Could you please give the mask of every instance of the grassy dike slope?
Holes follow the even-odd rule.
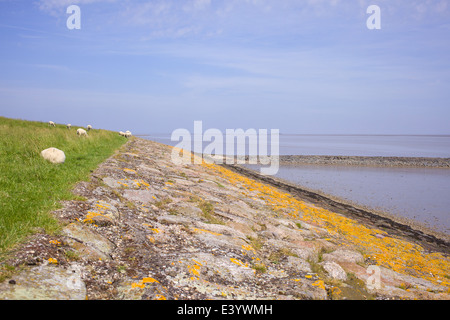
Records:
[[[64,125],[58,125],[51,127],[46,123],[11,119],[0,117],[0,254],[19,242],[28,235],[41,228],[50,233],[59,229],[58,221],[48,213],[60,206],[59,201],[75,199],[71,191],[76,182],[87,179],[92,171],[127,140],[114,132],[103,130],[91,130],[88,137],[78,137],[76,133],[76,125],[69,130]],[[66,155],[65,163],[56,165],[46,161],[40,156],[40,152],[48,147],[53,147],[63,150]]]

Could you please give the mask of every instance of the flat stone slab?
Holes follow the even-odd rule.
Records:
[[[100,258],[108,259],[112,251],[115,247],[114,243],[113,243],[98,233],[80,223],[71,223],[63,229],[63,234],[68,237],[73,240],[72,246],[81,251],[87,254]]]
[[[82,269],[79,265],[73,265],[66,268],[49,264],[27,268],[20,273],[15,275],[11,280],[0,283],[0,300],[86,300],[86,287],[81,277]]]

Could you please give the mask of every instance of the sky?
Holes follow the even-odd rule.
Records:
[[[169,133],[178,128],[192,129],[195,120],[203,121],[203,128],[279,129],[281,134],[450,134],[450,1],[440,0],[152,0],[145,1],[113,0],[0,0],[0,116],[83,126],[90,124],[97,128],[121,131],[129,130],[136,134]],[[381,29],[369,29],[366,22],[372,16],[366,10],[371,4],[380,7]],[[80,29],[69,29],[66,24],[72,13],[66,10],[71,4],[80,7]]]

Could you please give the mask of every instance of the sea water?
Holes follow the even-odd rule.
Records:
[[[281,166],[276,176],[313,191],[318,191],[370,209],[402,217],[419,223],[436,231],[450,234],[450,169],[424,168],[405,168],[337,166],[300,165],[302,166]]]
[[[316,135],[294,134],[280,134],[280,138],[279,155],[331,155],[354,156],[388,156],[411,157],[441,157],[446,158],[450,157],[450,135]],[[175,146],[179,141],[171,141],[171,135],[162,133],[156,134],[141,135],[145,138],[168,145]],[[204,142],[205,147],[211,142]],[[246,143],[246,150],[248,150],[248,143]],[[226,150],[225,145],[223,150]]]

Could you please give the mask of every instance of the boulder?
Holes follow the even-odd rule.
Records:
[[[339,249],[337,250],[336,250],[331,253],[323,254],[323,259],[324,261],[345,262],[356,263],[360,263],[364,261],[364,258],[362,254],[358,252],[350,250],[343,249]]]
[[[64,163],[66,158],[65,154],[63,151],[53,147],[46,149],[41,152],[41,156],[46,160],[50,161],[50,162],[55,164]]]
[[[331,261],[327,261],[323,263],[323,267],[324,269],[328,274],[331,278],[343,281],[347,280],[347,275],[345,271],[340,265],[335,262]]]

